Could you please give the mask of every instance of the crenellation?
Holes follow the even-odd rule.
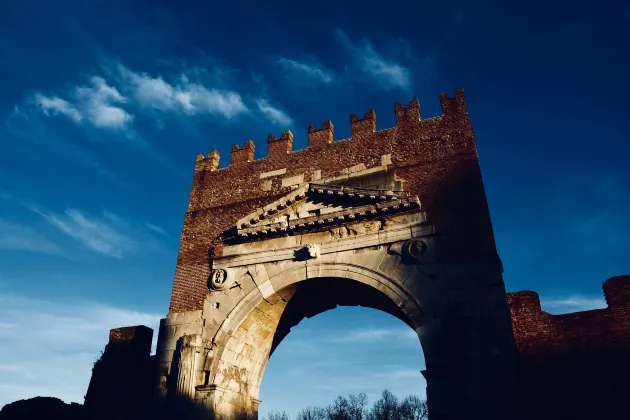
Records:
[[[274,136],[269,133],[268,140],[268,152],[267,157],[271,160],[280,159],[284,156],[292,151],[293,135],[290,130],[285,130],[279,139]]]
[[[323,147],[332,143],[334,134],[334,127],[331,120],[325,121],[320,129],[316,129],[315,126],[311,125],[308,126],[308,149],[315,149]]]
[[[431,132],[438,131],[447,132],[451,130],[451,125],[442,123],[445,116],[460,121],[463,127],[469,125],[467,121],[468,116],[463,89],[459,88],[452,99],[445,93],[440,93],[440,100],[444,114],[421,121],[420,104],[417,98],[413,98],[406,109],[399,102],[394,103],[394,109],[396,116],[396,127],[376,131],[376,116],[373,109],[368,110],[361,119],[355,114],[350,115],[351,135],[349,139],[334,141],[334,124],[329,120],[325,121],[319,129],[312,124],[308,124],[308,145],[306,149],[296,151],[323,151],[330,145],[344,142],[353,138],[363,137],[376,134],[389,138],[389,132],[398,128],[423,133],[417,137],[425,140],[431,138]],[[269,133],[267,138],[268,150],[267,157],[260,158],[255,162],[270,161],[268,162],[285,161],[294,152],[292,148],[294,137],[290,130],[285,130],[279,138]],[[230,166],[253,162],[255,146],[252,140],[248,140],[241,149],[236,143],[231,148]],[[196,161],[195,172],[206,171],[218,171],[219,155],[214,149],[206,158],[199,154]],[[447,134],[443,139],[449,139]]]
[[[358,118],[356,114],[350,114],[351,134],[352,138],[358,137],[376,132],[376,116],[374,110],[370,109],[364,116],[362,119]]]
[[[440,93],[440,101],[443,114],[445,117],[450,118],[459,119],[464,118],[468,118],[468,113],[465,98],[464,91],[461,87],[457,89],[455,96],[451,98],[444,92]]]
[[[195,168],[195,172],[205,170],[206,168],[206,164],[204,156],[200,153],[197,153],[196,158]]]
[[[230,164],[231,166],[245,163],[250,162],[254,160],[254,153],[255,147],[254,142],[250,139],[244,144],[243,148],[239,148],[236,144],[233,145],[231,151],[231,157]]]
[[[609,279],[602,286],[604,295],[607,303],[610,308],[625,307],[629,309],[630,303],[630,276],[617,276]],[[630,309],[628,315],[630,318]]]
[[[410,101],[410,102],[407,108],[396,102],[394,104],[394,109],[396,116],[396,122],[397,126],[401,126],[410,123],[418,123],[421,119],[419,99],[415,98]]]
[[[217,150],[216,149],[212,149],[212,151],[207,155],[205,159],[206,161],[206,168],[204,168],[211,171],[215,171],[218,170],[220,156]]]

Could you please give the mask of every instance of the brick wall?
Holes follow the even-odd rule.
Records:
[[[542,311],[538,293],[527,291],[508,294],[514,334],[519,356],[519,367],[528,416],[533,419],[575,419],[579,418],[620,419],[630,419],[630,328],[630,275],[610,278],[602,285],[608,308],[560,315],[552,315]]]
[[[319,128],[308,126],[308,148],[292,152],[293,133],[285,131],[280,138],[268,136],[268,156],[254,161],[255,145],[250,139],[241,147],[233,145],[229,166],[218,170],[219,157],[215,150],[206,157],[198,155],[187,213],[181,238],[170,308],[170,313],[201,309],[206,292],[211,257],[221,255],[221,233],[232,227],[238,219],[289,192],[291,187],[282,185],[282,179],[297,176],[308,182],[315,177],[328,178],[341,175],[343,169],[362,164],[368,168],[382,166],[382,155],[391,155],[391,168],[404,182],[404,188],[419,197],[428,216],[439,232],[438,248],[443,259],[460,262],[496,259],[496,250],[478,161],[474,136],[469,119],[463,90],[459,89],[453,99],[441,93],[442,116],[421,121],[419,101],[414,98],[407,108],[395,103],[396,127],[376,131],[376,115],[371,109],[361,118],[351,114],[351,139],[333,141],[335,127],[329,120]],[[261,179],[261,174],[279,170],[284,174]]]

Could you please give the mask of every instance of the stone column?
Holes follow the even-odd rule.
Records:
[[[195,390],[199,355],[201,351],[201,336],[197,335],[188,335],[181,338],[178,344],[179,350],[179,355],[177,369],[176,394],[181,398],[187,398],[192,402],[195,397]]]

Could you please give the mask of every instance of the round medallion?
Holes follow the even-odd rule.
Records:
[[[423,241],[417,239],[413,239],[406,242],[403,246],[403,252],[407,256],[419,261],[427,252],[428,248],[427,244]]]
[[[211,288],[215,290],[224,290],[229,287],[229,283],[228,272],[224,269],[219,269],[213,271],[211,275],[210,284]]]

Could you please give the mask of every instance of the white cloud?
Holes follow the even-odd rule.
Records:
[[[371,341],[390,339],[401,339],[406,340],[415,339],[417,342],[419,339],[416,332],[410,328],[404,329],[363,329],[351,331],[342,336],[330,338],[331,340],[341,342],[348,342]]]
[[[84,302],[55,303],[14,295],[0,294],[0,317],[3,321],[0,327],[0,407],[13,401],[39,396],[50,396],[57,397],[65,401],[82,403],[89,383],[93,363],[108,342],[109,329],[127,326],[144,325],[154,329],[154,345],[156,338],[160,315]]]
[[[558,314],[591,310],[596,309],[602,309],[607,307],[606,302],[604,298],[589,297],[585,296],[572,295],[572,296],[550,299],[541,299],[541,305],[544,310],[553,313]]]
[[[143,106],[163,111],[172,111],[181,112],[191,115],[206,113],[220,115],[229,119],[249,111],[238,93],[230,90],[221,90],[207,87],[198,83],[191,82],[186,75],[181,75],[177,81],[173,84],[166,82],[161,76],[152,77],[147,74],[134,72],[122,66],[118,67],[128,83],[137,101]]]
[[[317,81],[326,84],[330,84],[335,80],[332,72],[320,66],[312,64],[308,64],[285,58],[279,58],[278,63],[286,70],[294,74],[295,76],[302,77],[311,81]]]
[[[266,99],[261,98],[256,101],[259,111],[270,121],[275,124],[278,124],[282,126],[289,126],[294,122],[289,115],[277,108],[271,105]]]
[[[46,116],[65,115],[77,124],[86,120],[95,127],[114,130],[126,128],[133,120],[133,116],[118,105],[128,102],[115,87],[109,85],[102,77],[95,76],[90,79],[90,85],[84,86],[76,86],[71,93],[74,99],[74,104],[57,96],[48,97],[38,93],[34,94],[34,102]]]
[[[125,103],[127,100],[119,92],[115,87],[111,86],[101,77],[94,76],[91,79],[92,86],[84,86],[75,88],[78,97],[82,102],[82,109],[92,124],[97,128],[116,129],[126,128],[129,123],[133,120],[133,116],[123,109],[115,104]]]
[[[63,135],[57,135],[52,131],[48,130],[39,115],[28,114],[22,107],[15,106],[13,110],[7,117],[4,122],[5,127],[10,134],[20,140],[30,144],[31,148],[35,150],[38,155],[42,155],[48,152],[56,160],[60,159],[79,164],[96,172],[114,182],[123,188],[127,188],[128,185],[107,169],[103,165],[96,154],[80,146],[67,136]]]
[[[146,226],[136,226],[129,221],[108,211],[103,210],[99,216],[91,215],[78,209],[68,208],[61,214],[57,214],[47,209],[43,206],[31,200],[26,200],[5,192],[0,191],[0,198],[19,206],[25,208],[42,217],[53,227],[65,235],[77,241],[89,249],[93,251],[106,256],[120,259],[129,254],[156,250],[159,246],[154,237],[148,230],[156,230]]]
[[[102,217],[96,217],[88,215],[76,209],[67,209],[63,215],[59,215],[40,209],[35,210],[52,225],[62,232],[78,241],[91,250],[106,256],[117,258],[121,258],[128,253],[135,252],[139,246],[137,242],[122,232],[123,224],[120,219],[108,213],[104,213]]]
[[[37,106],[39,106],[43,113],[48,116],[61,114],[66,116],[76,123],[81,122],[83,118],[79,110],[67,101],[56,96],[48,97],[40,94],[36,94],[34,99]]]
[[[148,222],[145,222],[146,226],[151,230],[162,235],[167,235],[167,232],[161,227]]]
[[[44,236],[33,228],[5,220],[0,219],[0,249],[34,252],[43,254],[60,255],[64,254],[61,247]],[[0,328],[2,328],[1,323]]]
[[[404,90],[409,90],[411,83],[410,69],[392,59],[385,59],[366,39],[359,43],[354,42],[341,30],[337,28],[336,33],[338,39],[350,54],[356,71],[361,72],[379,82],[385,88],[400,88]]]

